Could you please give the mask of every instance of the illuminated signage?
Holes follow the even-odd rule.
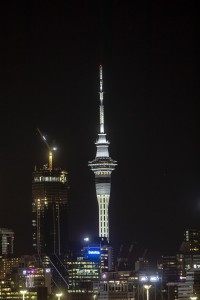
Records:
[[[100,253],[100,248],[94,247],[92,248],[88,248],[87,250],[87,254],[88,258],[93,259],[99,259],[101,252]]]
[[[89,250],[88,253],[90,255],[100,255],[100,251],[94,250]]]

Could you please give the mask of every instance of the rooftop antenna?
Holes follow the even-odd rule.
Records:
[[[99,67],[100,84],[100,89],[99,93],[100,99],[100,133],[104,133],[104,112],[103,97],[104,92],[103,91],[103,69],[101,64]]]

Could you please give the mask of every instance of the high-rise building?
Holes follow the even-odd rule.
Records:
[[[83,256],[81,257],[77,257],[77,259],[75,260],[68,260],[67,262],[68,274],[68,278],[69,284],[68,293],[72,294],[85,293],[88,295],[88,293],[92,293],[96,285],[96,287],[98,287],[99,279],[99,260],[84,258]]]
[[[112,159],[109,155],[108,146],[109,146],[109,142],[106,137],[106,133],[104,131],[104,113],[103,94],[104,96],[103,87],[103,81],[102,66],[100,66],[100,93],[99,91],[100,99],[100,133],[98,134],[98,138],[95,144],[97,148],[96,155],[95,159],[89,162],[89,166],[95,175],[95,180],[96,192],[99,210],[99,237],[106,237],[109,241],[109,212],[108,210],[109,206],[111,183],[111,174],[117,164],[117,162]]]
[[[10,229],[4,228],[0,228],[0,255],[8,255],[13,254],[14,240],[14,232]]]
[[[87,238],[87,242],[84,238],[84,245],[82,249],[82,250],[84,253],[85,257],[87,257],[90,259],[92,259],[93,255],[92,254],[94,251],[100,254],[94,255],[94,259],[95,258],[99,257],[100,263],[100,273],[111,271],[115,270],[114,269],[113,253],[113,249],[109,242],[108,244],[107,238],[92,237],[91,239]]]
[[[177,256],[175,255],[163,255],[162,258],[162,282],[163,288],[166,288],[166,284],[169,282],[177,282],[179,279],[178,269],[177,264],[178,266]]]
[[[33,245],[35,252],[39,255],[49,255],[54,254],[59,255],[63,254],[66,250],[67,236],[67,212],[68,190],[68,175],[67,171],[59,169],[43,167],[43,169],[33,171],[32,192],[32,204],[33,218],[32,222],[33,228]]]
[[[7,280],[5,279],[11,280],[11,275],[13,271],[13,269],[17,269],[20,265],[21,261],[21,258],[17,257],[6,257],[0,256],[0,280]]]
[[[195,268],[195,266],[200,266],[200,230],[196,228],[188,228],[184,233],[184,239],[179,250],[179,253],[177,254],[178,260],[179,275],[184,277],[186,276],[186,272],[190,270],[191,268]]]
[[[190,254],[191,253],[195,253],[200,252],[200,230],[195,228],[189,228],[191,229],[187,229],[184,234],[184,243],[185,241],[188,245]]]
[[[197,299],[200,297],[200,268],[191,268],[190,270],[186,272],[186,279],[184,282],[180,283],[179,282],[178,291],[178,299],[184,300],[191,299],[194,297]]]

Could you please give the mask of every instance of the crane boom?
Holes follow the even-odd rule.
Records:
[[[42,133],[38,127],[37,129],[41,137],[45,143],[48,149],[49,151],[50,149],[50,147],[48,143],[47,142],[46,138]]]
[[[39,133],[42,139],[46,145],[49,151],[49,170],[52,171],[53,165],[53,161],[52,163],[53,157],[53,155],[52,150],[49,145],[45,137],[42,133],[38,127],[37,130]]]

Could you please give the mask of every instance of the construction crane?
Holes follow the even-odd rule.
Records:
[[[47,147],[49,151],[49,170],[52,171],[53,165],[53,151],[57,150],[56,149],[56,147],[51,148],[48,143],[45,136],[42,134],[39,128],[37,128],[37,132],[38,131],[40,135]]]

